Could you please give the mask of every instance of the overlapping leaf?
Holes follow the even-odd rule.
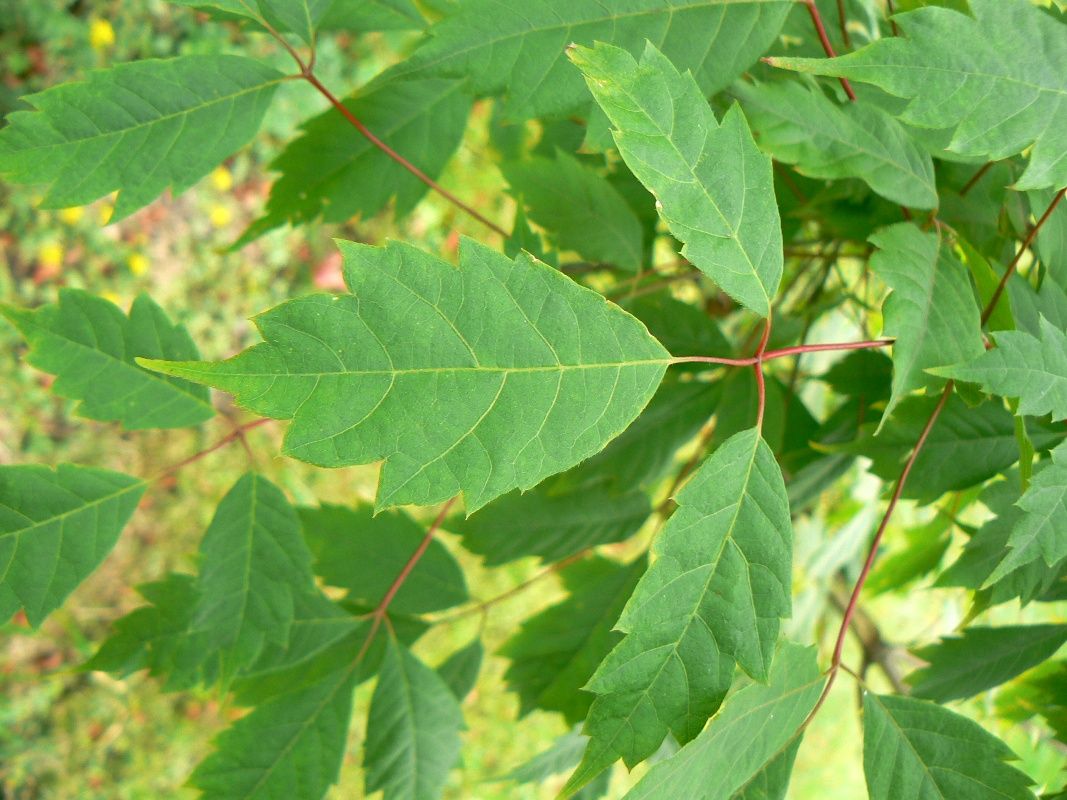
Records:
[[[732,107],[719,124],[693,76],[680,73],[665,55],[649,44],[638,62],[625,50],[599,43],[595,48],[572,48],[569,55],[582,71],[595,99],[612,122],[614,139],[631,172],[657,197],[657,207],[674,235],[685,244],[681,253],[741,304],[766,317],[783,272],[782,231],[774,193],[771,160],[757,149],[740,108]]]
[[[27,362],[57,377],[51,389],[62,397],[78,400],[77,413],[89,419],[120,422],[127,429],[172,428],[196,425],[215,415],[206,389],[183,380],[159,375],[137,365],[134,358],[198,359],[199,353],[183,326],[173,324],[162,309],[146,294],[137,296],[127,318],[115,304],[78,289],[61,288],[58,302],[30,311],[0,305],[0,313],[16,326],[31,347]]]
[[[87,577],[93,572],[114,546],[121,531],[134,511],[146,487],[145,482],[123,474],[94,468],[62,464],[55,470],[35,465],[0,466],[0,620],[7,621],[18,609],[24,609],[30,624],[36,628]]]
[[[15,183],[48,184],[42,203],[47,209],[83,205],[118,190],[113,216],[117,221],[151,202],[169,186],[177,193],[186,190],[255,135],[274,93],[284,76],[273,68],[251,59],[229,55],[188,55],[172,59],[137,61],[90,73],[85,81],[63,84],[24,98],[35,110],[12,113],[0,135],[0,176]]]
[[[1028,167],[1015,186],[1019,189],[1060,188],[1067,184],[1067,36],[1064,24],[1026,0],[969,0],[970,14],[945,8],[923,8],[896,18],[904,36],[881,39],[858,51],[830,60],[777,58],[771,60],[776,66],[873,83],[893,95],[911,100],[900,116],[906,122],[923,128],[954,129],[949,151],[996,160],[1015,155],[1032,147]]]
[[[255,319],[266,341],[225,362],[146,362],[152,368],[232,392],[240,405],[267,416],[294,421],[286,435],[285,452],[324,467],[383,461],[377,500],[379,509],[404,503],[434,504],[463,491],[470,513],[513,488],[528,488],[592,455],[626,427],[649,400],[661,379],[670,357],[637,320],[555,270],[523,254],[513,261],[469,240],[463,240],[459,268],[403,244],[374,247],[342,242],[349,296],[313,295],[284,303]]]

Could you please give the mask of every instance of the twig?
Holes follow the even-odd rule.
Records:
[[[995,162],[988,162],[977,171],[959,191],[960,197],[965,197],[974,187],[989,171],[993,167]]]
[[[829,39],[819,11],[814,0],[801,0],[807,8],[814,24],[818,37],[827,56],[831,58],[835,58],[836,54]],[[856,102],[857,98],[854,91],[851,86],[850,82],[844,77],[839,77],[839,81],[846,94],[852,102]]]
[[[244,441],[244,433],[249,430],[273,421],[268,418],[262,418],[236,427],[227,435],[212,445],[175,464],[167,467],[150,480],[154,482],[174,473],[200,460],[210,454],[236,441]],[[246,451],[248,449],[245,442]]]
[[[849,33],[847,27],[847,17],[844,0],[837,0],[837,6],[840,30],[843,38],[843,42],[847,48],[852,49],[852,45]]]

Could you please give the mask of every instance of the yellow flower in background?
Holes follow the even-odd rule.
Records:
[[[228,168],[224,166],[220,166],[211,173],[211,181],[216,190],[223,192],[227,192],[233,187],[233,178],[232,174]]]
[[[105,203],[99,206],[98,214],[99,224],[101,225],[105,225],[109,224],[115,207],[109,203]]]
[[[63,209],[58,212],[57,217],[64,223],[70,225],[75,225],[84,217],[84,207],[78,206]]]
[[[96,50],[101,51],[109,49],[115,44],[116,36],[113,28],[109,21],[99,18],[93,18],[90,22],[89,39],[91,46]]]
[[[233,218],[232,211],[226,206],[219,204],[215,204],[210,207],[209,216],[212,225],[216,228],[223,228],[229,225]]]
[[[140,253],[131,253],[127,260],[127,266],[130,272],[135,276],[142,276],[147,272],[150,266],[150,262],[146,256]]]
[[[50,242],[41,246],[37,254],[37,260],[41,266],[50,271],[57,271],[63,264],[65,253],[63,246],[55,242]]]

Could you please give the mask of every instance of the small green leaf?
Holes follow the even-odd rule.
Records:
[[[453,693],[457,700],[461,702],[474,690],[484,658],[484,648],[480,639],[475,638],[471,643],[454,652],[441,664],[436,668],[436,672]]]
[[[336,0],[256,0],[261,12],[268,21],[299,36],[305,43],[310,44],[314,42],[317,23]]]

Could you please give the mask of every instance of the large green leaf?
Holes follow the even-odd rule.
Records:
[[[1053,656],[1067,638],[1067,625],[1023,625],[1025,626],[972,627],[964,629],[960,637],[946,637],[936,644],[916,650],[915,654],[929,665],[907,676],[914,695],[942,703],[952,700],[966,698],[1000,685]]]
[[[597,0],[531,0],[519,6],[492,0],[469,0],[431,29],[429,38],[406,64],[404,69],[449,76],[469,76],[473,90],[480,94],[507,94],[506,114],[521,118],[566,114],[580,109],[589,99],[578,73],[563,56],[569,44],[591,45],[596,41],[618,45],[636,56],[649,40],[683,70],[692,70],[703,92],[711,94],[725,87],[755,61],[776,38],[791,5],[788,0],[620,0],[608,4]]]
[[[51,390],[63,397],[80,401],[76,409],[80,416],[101,421],[118,421],[127,429],[172,428],[196,425],[215,415],[207,390],[189,382],[152,373],[135,364],[135,358],[198,359],[199,353],[183,326],[173,324],[148,295],[137,296],[127,317],[115,304],[78,289],[61,288],[58,302],[30,311],[0,305],[0,313],[16,326],[31,347],[27,362],[57,377]]]
[[[984,352],[978,306],[966,270],[941,242],[939,234],[924,232],[912,223],[901,223],[877,232],[870,240],[879,250],[870,259],[870,267],[892,290],[884,305],[884,335],[894,337],[892,394],[882,417],[884,424],[904,395],[931,382],[923,370],[970,359]]]
[[[615,141],[630,170],[657,197],[657,207],[674,235],[684,243],[682,254],[695,266],[705,272],[739,303],[766,317],[783,272],[782,233],[774,192],[771,160],[757,149],[740,108],[734,106],[719,124],[693,76],[680,73],[666,56],[648,44],[638,63],[627,51],[600,43],[594,48],[571,48],[570,56],[583,72],[592,93],[612,123]]]
[[[713,453],[678,494],[678,506],[654,544],[652,565],[638,584],[616,627],[627,634],[600,666],[586,687],[597,694],[584,730],[593,739],[577,775],[587,781],[619,757],[631,766],[652,754],[669,732],[682,744],[696,737],[731,685],[735,662],[754,678],[767,680],[781,619],[790,613],[792,529],[783,478],[772,453],[755,428],[736,434]]]
[[[119,220],[151,202],[169,186],[177,193],[186,190],[255,135],[276,88],[286,78],[276,70],[252,59],[229,55],[189,55],[167,60],[142,60],[87,74],[86,81],[63,84],[24,98],[35,110],[12,113],[0,135],[0,176],[14,183],[48,184],[42,205],[48,209],[82,205],[119,190],[112,219]]]
[[[265,416],[294,420],[285,438],[286,453],[325,467],[384,461],[378,491],[378,509],[406,503],[433,504],[463,492],[469,513],[514,488],[529,488],[597,452],[635,418],[658,386],[670,357],[637,320],[555,270],[522,253],[514,261],[470,240],[462,241],[459,268],[398,242],[381,248],[342,242],[349,296],[314,295],[290,301],[255,318],[266,341],[225,362],[145,362],[152,368],[232,392],[239,404]]]
[[[819,89],[794,81],[759,84],[737,83],[732,90],[742,103],[760,147],[779,161],[794,165],[801,174],[820,179],[859,178],[887,199],[915,208],[935,208],[938,204],[932,159],[896,120],[872,104],[852,103],[842,106],[832,101]]]
[[[800,728],[817,701],[826,680],[816,665],[815,650],[784,642],[775,657],[766,685],[751,684],[730,697],[721,711],[700,735],[671,757],[654,767],[625,797],[629,800],[669,800],[674,797],[689,800],[722,800],[779,797],[788,783]]]
[[[1027,788],[1031,782],[1027,776],[1005,762],[1016,758],[1008,747],[973,721],[928,701],[902,697],[865,693],[864,698],[864,765],[870,800],[1034,800],[1034,794]]]
[[[922,128],[955,129],[948,149],[959,154],[999,161],[1032,147],[1028,167],[1016,185],[1017,190],[1067,186],[1067,37],[1064,24],[1026,0],[969,0],[971,14],[940,8],[925,8],[895,17],[905,36],[881,39],[858,51],[832,60],[772,58],[776,66],[873,83],[891,94],[911,100],[901,114],[903,121]]]
[[[403,646],[390,639],[370,708],[364,754],[367,794],[383,790],[383,800],[435,800],[439,797],[448,773],[458,758],[463,719],[458,700],[437,673],[423,664]]]
[[[985,391],[1008,397],[1019,398],[1019,414],[1041,416],[1051,413],[1054,420],[1067,419],[1067,335],[1042,316],[1039,320],[1040,337],[1021,331],[1002,331],[992,334],[996,347],[987,351],[983,350],[963,363],[930,370],[934,374],[980,384]]]
[[[134,511],[146,487],[146,482],[123,474],[94,468],[62,464],[54,470],[35,465],[0,466],[0,620],[7,620],[21,608],[32,626],[37,627],[47,615],[60,606],[71,592],[93,572],[114,546],[122,529]]]

